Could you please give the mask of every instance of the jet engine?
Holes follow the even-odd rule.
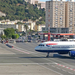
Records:
[[[75,57],[75,51],[70,51],[69,54],[70,57]]]

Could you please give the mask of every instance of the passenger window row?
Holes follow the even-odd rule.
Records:
[[[41,46],[45,46],[42,44],[38,45]]]

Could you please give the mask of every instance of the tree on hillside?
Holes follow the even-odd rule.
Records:
[[[26,3],[24,4],[23,5],[23,0],[0,0],[0,11],[1,11],[7,15],[4,17],[0,17],[0,20],[6,19],[15,20],[23,20],[27,21],[29,19],[33,20],[33,21],[40,18],[41,16],[44,20],[42,20],[43,22],[45,19],[45,9],[38,9],[37,6],[29,3],[24,2]]]
[[[27,31],[28,27],[25,23],[24,28],[25,31],[26,29],[26,39],[27,37]]]
[[[18,33],[18,29],[15,29],[15,33]]]
[[[25,24],[24,27],[24,31],[25,29],[27,33],[28,26]]]
[[[20,24],[18,25],[24,24],[22,22],[18,22],[15,24]]]

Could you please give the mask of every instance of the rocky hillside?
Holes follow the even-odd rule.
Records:
[[[45,9],[39,9],[38,10],[37,5],[33,5],[25,2],[22,0],[0,0],[0,11],[6,14],[5,16],[0,16],[0,20],[6,19],[10,19],[11,21],[14,20],[26,20],[30,19],[34,21],[37,19],[40,19],[38,18],[43,17],[39,20],[41,21],[45,21]]]

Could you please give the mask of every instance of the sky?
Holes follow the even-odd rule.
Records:
[[[48,1],[50,0],[40,0],[38,1],[44,1],[42,2]]]

